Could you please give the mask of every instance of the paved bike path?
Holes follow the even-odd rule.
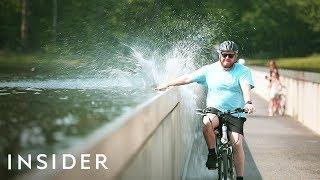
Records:
[[[256,107],[256,111],[253,115],[249,115],[245,124],[245,138],[244,147],[246,156],[245,169],[245,179],[255,180],[264,179],[320,179],[320,136],[314,133],[310,130],[288,116],[283,116],[271,117],[267,116],[267,102],[255,94],[254,99]],[[185,179],[217,179],[217,171],[210,171],[206,169],[204,165],[206,160],[207,152],[207,148],[204,141],[200,127],[196,134],[196,139],[193,146]]]

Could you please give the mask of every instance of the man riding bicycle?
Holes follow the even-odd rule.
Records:
[[[219,126],[219,119],[215,113],[222,111],[222,112],[242,107],[249,113],[253,112],[255,108],[252,102],[252,94],[251,90],[254,86],[252,79],[251,72],[249,68],[241,64],[237,63],[238,45],[232,41],[225,41],[220,44],[218,51],[219,53],[219,61],[213,63],[205,66],[189,74],[184,75],[158,86],[155,90],[164,90],[171,86],[183,85],[195,82],[202,84],[206,84],[208,88],[206,106],[213,110],[203,118],[204,127],[203,125],[203,133],[209,151],[206,166],[209,169],[216,169],[217,155],[216,156],[215,144],[216,138],[213,130]],[[234,152],[235,164],[237,179],[243,179],[244,169],[244,162],[245,158],[242,144],[243,136],[243,125],[246,119],[244,112],[227,117],[229,126],[231,133],[231,141],[233,142],[235,151]]]

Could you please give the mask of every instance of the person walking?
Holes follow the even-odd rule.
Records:
[[[276,64],[276,61],[275,60],[271,60],[269,63],[269,76],[270,78],[273,72],[278,73],[279,73],[278,68]]]
[[[266,79],[269,80],[269,86],[268,84],[269,92],[269,99],[268,110],[268,114],[269,116],[273,116],[276,114],[277,110],[279,107],[279,94],[281,90],[282,85],[281,85],[279,77],[280,77],[278,68],[274,59],[269,62],[269,76],[266,76]]]
[[[279,97],[282,86],[280,81],[279,78],[279,74],[276,72],[272,72],[271,79],[270,77],[270,82],[269,86],[270,90],[269,97],[270,97],[269,112],[269,116],[274,116],[278,110],[279,106]]]
[[[183,85],[195,82],[202,84],[206,84],[208,88],[206,104],[207,108],[213,109],[213,112],[203,117],[203,133],[208,149],[208,155],[206,165],[207,169],[216,169],[217,155],[216,156],[215,144],[216,138],[213,130],[219,126],[219,119],[216,114],[220,111],[225,111],[235,109],[241,107],[245,109],[248,113],[252,113],[255,109],[252,99],[252,88],[254,88],[254,84],[252,79],[251,70],[247,67],[241,64],[237,63],[238,48],[237,44],[232,41],[225,41],[218,47],[219,61],[213,63],[205,66],[189,74],[184,75],[172,80],[159,85],[155,90],[165,90],[169,87]],[[244,163],[245,157],[242,143],[243,139],[243,127],[246,120],[245,113],[238,113],[240,114],[231,115],[227,117],[230,126],[231,134],[231,139],[234,143],[234,147],[235,163],[237,178],[239,180],[243,179],[244,171]]]

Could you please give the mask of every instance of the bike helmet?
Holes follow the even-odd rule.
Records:
[[[218,50],[219,52],[228,51],[233,51],[237,53],[238,51],[238,45],[232,41],[225,41],[219,45],[219,49]]]

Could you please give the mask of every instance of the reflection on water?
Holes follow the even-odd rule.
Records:
[[[29,88],[0,88],[0,143],[1,165],[0,177],[7,177],[9,172],[12,176],[18,172],[13,171],[7,172],[7,154],[36,154],[43,153],[50,154],[71,146],[98,127],[123,113],[128,111],[136,105],[144,101],[153,96],[155,92],[150,87],[149,90],[119,88],[81,89],[51,89]],[[17,167],[13,160],[13,167]]]

